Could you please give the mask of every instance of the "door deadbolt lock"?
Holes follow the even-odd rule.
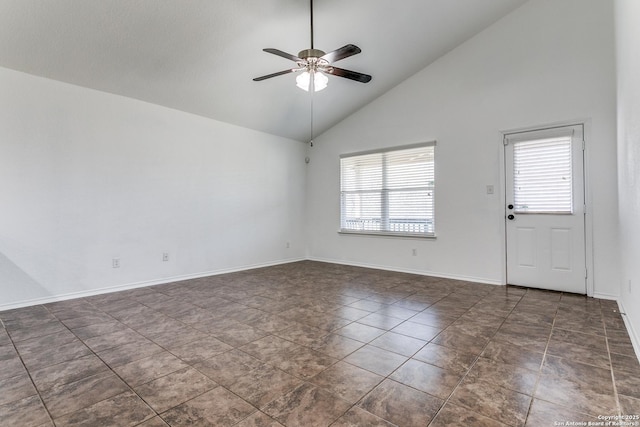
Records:
[[[508,209],[512,210],[513,208],[514,210],[514,205],[513,204],[509,204],[508,207]]]

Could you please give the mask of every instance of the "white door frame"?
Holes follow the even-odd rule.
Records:
[[[507,247],[506,243],[507,239],[506,222],[507,211],[506,206],[507,202],[506,187],[506,170],[504,142],[505,135],[515,133],[571,126],[583,126],[583,138],[585,142],[584,157],[584,192],[586,209],[585,220],[585,263],[587,270],[586,288],[587,296],[593,297],[594,293],[594,274],[593,251],[593,213],[592,199],[591,195],[589,158],[591,138],[591,119],[578,119],[532,126],[508,129],[500,131],[500,137],[498,141],[499,147],[500,173],[499,198],[501,205],[500,211],[502,216],[501,239],[502,245],[502,272],[501,285],[507,285]]]

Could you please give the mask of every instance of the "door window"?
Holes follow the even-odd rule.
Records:
[[[573,214],[572,151],[572,140],[571,136],[560,137],[534,140],[526,140],[515,142],[513,146],[513,188],[514,212],[520,214],[532,213],[543,214]]]

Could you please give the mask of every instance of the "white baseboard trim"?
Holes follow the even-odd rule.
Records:
[[[637,358],[640,362],[640,336],[639,331],[635,330],[634,326],[629,320],[626,314],[626,310],[623,303],[617,298],[617,302],[629,336]]]
[[[184,275],[174,276],[95,289],[33,299],[0,305],[0,311],[4,311],[26,307],[115,292],[193,279],[261,268],[308,260],[313,261],[367,268],[428,276],[496,285],[504,285],[502,281],[469,276],[446,274],[438,272],[399,268],[374,264],[354,262],[347,262],[339,260],[317,257],[300,257],[263,263],[239,266],[225,269],[214,270]],[[617,302],[637,358],[640,360],[640,331],[635,330],[632,323],[627,319],[625,307],[617,295],[594,293],[594,298],[613,300]]]
[[[455,275],[431,271],[426,271],[413,269],[397,268],[397,267],[374,264],[355,262],[349,262],[340,260],[317,257],[308,257],[307,260],[314,261],[323,262],[344,265],[389,271],[405,273],[442,278],[466,281],[487,284],[504,286],[501,280],[495,280],[491,279],[460,275]]]
[[[88,290],[37,298],[4,304],[0,304],[0,311],[4,311],[31,306],[80,298],[156,285],[165,284],[180,281],[261,268],[307,260],[383,270],[390,271],[459,280],[495,285],[503,285],[502,281],[469,276],[445,274],[437,272],[408,269],[365,263],[349,262],[333,259],[314,257],[298,257],[270,262],[239,266],[230,268],[207,271],[191,274],[166,277],[145,281],[136,282],[113,286],[104,287]]]
[[[609,300],[619,301],[619,295],[608,294],[602,293],[594,292],[593,297],[594,298]]]
[[[307,260],[303,257],[275,261],[271,262],[246,265],[225,269],[214,270],[184,275],[166,277],[145,281],[136,282],[114,286],[105,287],[88,290],[38,298],[0,305],[0,311],[4,311],[31,306],[80,298],[121,291],[129,290],[144,287],[170,283],[180,281],[224,274],[255,269],[291,263]]]

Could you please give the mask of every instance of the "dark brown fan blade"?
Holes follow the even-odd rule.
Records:
[[[253,81],[260,81],[274,77],[294,72],[297,69],[288,69],[290,70],[286,70],[266,75],[259,77],[253,79]]]
[[[336,62],[342,59],[352,56],[361,52],[360,48],[352,44],[348,44],[334,51],[328,53],[320,58],[323,59],[331,63]]]
[[[274,48],[266,48],[262,50],[264,51],[290,60],[295,62],[299,62],[303,61],[301,58]]]
[[[365,74],[348,70],[335,67],[330,67],[326,72],[333,75],[346,78],[364,83],[368,83],[373,78],[369,75]]]

